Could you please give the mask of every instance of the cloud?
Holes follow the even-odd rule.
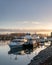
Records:
[[[23,21],[24,24],[31,24],[29,23],[37,25],[41,23],[40,22],[34,21]]]
[[[29,21],[23,21],[23,23],[29,23]]]
[[[40,22],[38,22],[32,21],[32,24],[40,24]]]
[[[40,22],[38,21],[19,21],[15,23],[22,24],[40,24]]]

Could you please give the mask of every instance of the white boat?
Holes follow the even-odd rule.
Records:
[[[44,43],[45,41],[45,39],[44,38],[40,38],[35,40],[37,41],[35,42]]]
[[[14,41],[13,39],[9,45],[10,48],[13,48],[22,47],[24,43],[24,41],[19,39],[14,39]]]
[[[27,34],[24,36],[24,39],[29,40],[33,39],[32,38],[32,36]]]
[[[32,45],[33,43],[32,36],[28,34],[27,33],[24,37],[24,39],[17,39],[11,40],[13,41],[9,44],[10,48],[14,48],[21,47],[24,45],[22,44],[26,45],[30,45],[28,44]]]
[[[33,43],[33,41],[32,36],[27,34],[28,35],[25,35],[24,39],[27,40],[25,44],[28,44],[26,45],[31,44]]]

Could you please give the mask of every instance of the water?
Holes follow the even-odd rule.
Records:
[[[33,57],[37,55],[40,51],[46,48],[46,47],[43,46],[38,48],[25,49],[20,48],[22,49],[13,49],[11,50],[8,45],[9,41],[0,41],[0,65],[28,65]]]

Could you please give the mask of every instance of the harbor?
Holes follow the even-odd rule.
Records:
[[[39,57],[43,57],[45,55],[43,54],[44,53],[43,50],[46,50],[47,48],[49,48],[50,45],[52,44],[52,36],[49,36],[49,37],[41,37],[41,36],[39,36],[38,34],[29,34],[29,33],[28,34],[27,33],[23,36],[23,35],[19,37],[18,36],[14,36],[14,38],[12,40],[0,40],[0,50],[3,50],[1,51],[0,56],[1,56],[1,59],[0,60],[3,61],[3,62],[1,62],[1,65],[4,65],[4,62],[5,62],[5,64],[8,64],[11,65],[11,64],[14,65],[14,64],[17,65],[18,64],[18,65],[21,65],[22,64],[22,65],[36,65],[35,61],[36,62],[35,60],[37,60],[37,63],[39,62],[39,59],[41,62],[40,63],[42,63],[44,59],[44,58],[42,59],[42,58],[38,59]],[[8,59],[6,61],[3,61],[3,58]],[[8,60],[10,63],[8,63]],[[47,52],[49,52],[48,50]],[[47,54],[46,52],[45,54]],[[21,60],[21,58],[23,59]],[[2,57],[2,56],[4,56]],[[47,56],[45,58],[46,58]],[[39,65],[37,64],[37,65]],[[51,39],[50,38],[51,38]],[[42,52],[41,52],[42,51]],[[41,52],[41,53],[40,53]],[[42,54],[41,53],[42,53]],[[43,56],[42,56],[43,55]],[[9,61],[10,60],[10,61]],[[7,61],[7,62],[6,61]]]
[[[52,65],[52,0],[0,0],[0,65]]]

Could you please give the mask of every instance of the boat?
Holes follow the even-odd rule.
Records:
[[[9,47],[11,48],[15,48],[22,47],[24,43],[25,42],[21,39],[14,39],[10,42]]]
[[[10,48],[15,48],[24,46],[28,46],[29,47],[30,45],[30,48],[33,44],[32,36],[30,34],[26,34],[23,39],[13,39],[12,41],[9,45]]]

